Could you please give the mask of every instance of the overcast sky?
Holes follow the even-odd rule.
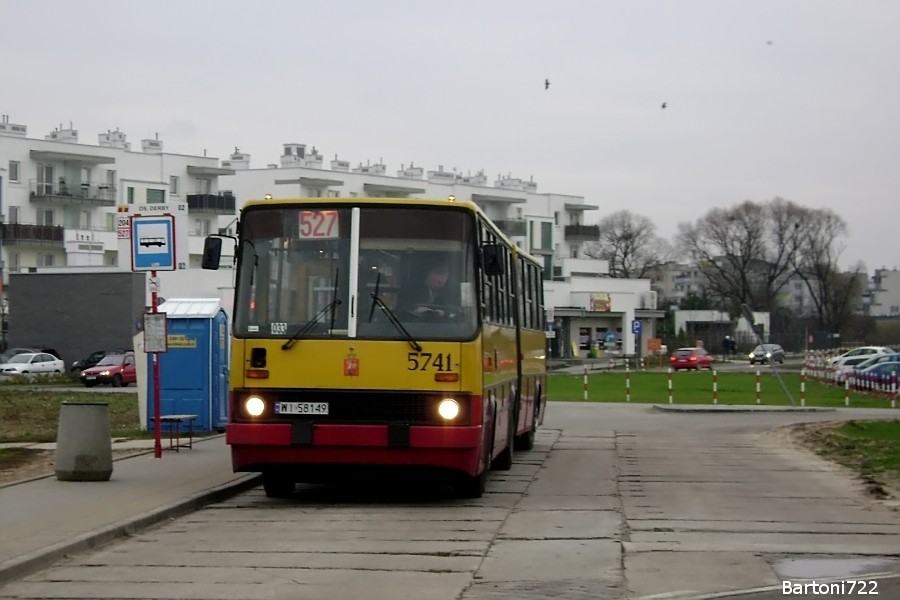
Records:
[[[382,159],[393,176],[402,164],[474,173],[483,168],[491,183],[502,173],[538,182],[538,191],[579,195],[602,210],[586,214],[590,223],[623,208],[650,217],[669,239],[681,221],[695,221],[711,208],[782,197],[807,207],[830,207],[847,221],[850,230],[842,263],[864,262],[868,269],[900,267],[900,119],[900,3],[895,0],[642,0],[378,1],[325,0],[265,1],[0,0],[1,111],[38,138],[72,121],[83,143],[96,144],[98,133],[119,127],[134,146],[158,133],[168,152],[226,157],[236,148],[251,155],[252,168],[277,162],[284,142],[314,145],[329,162],[336,155],[354,165]]]

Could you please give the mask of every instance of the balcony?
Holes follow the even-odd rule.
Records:
[[[515,219],[513,220],[496,220],[495,223],[505,235],[512,237],[524,237],[526,234],[526,221],[523,219]]]
[[[30,180],[30,202],[42,202],[67,203],[100,206],[114,206],[116,198],[116,186],[111,184],[84,184],[68,185],[62,178],[58,184],[38,182],[37,180]]]
[[[566,241],[599,241],[600,238],[599,225],[566,225],[564,228],[564,237]]]
[[[64,247],[64,230],[63,226],[33,225],[14,223],[16,224],[0,224],[0,231],[2,231],[2,241],[5,246],[41,246]]]
[[[236,203],[235,196],[222,194],[187,194],[188,211],[233,215],[236,211]]]

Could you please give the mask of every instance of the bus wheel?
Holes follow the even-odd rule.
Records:
[[[534,446],[535,436],[535,425],[533,424],[531,429],[526,433],[516,437],[515,440],[515,450],[520,451],[525,451],[532,450]]]
[[[263,473],[263,486],[266,496],[270,498],[283,498],[290,497],[293,493],[295,488],[295,484],[292,479],[285,477],[282,473],[268,471]]]
[[[479,475],[473,476],[463,474],[458,481],[455,486],[458,496],[464,498],[481,498],[486,488],[487,471],[482,471]]]
[[[531,428],[528,432],[516,437],[515,440],[515,450],[520,451],[528,451],[534,448],[535,435],[537,427],[539,406],[536,405],[534,411]]]

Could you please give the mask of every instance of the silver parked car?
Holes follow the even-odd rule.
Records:
[[[785,356],[783,348],[778,344],[767,343],[756,346],[749,354],[749,361],[751,366],[757,363],[766,364],[771,361],[779,364],[783,364]]]
[[[63,361],[52,354],[40,352],[34,353],[21,353],[11,357],[6,363],[0,365],[0,375],[4,376],[27,375],[43,375],[55,373],[63,373],[65,370],[65,365]]]

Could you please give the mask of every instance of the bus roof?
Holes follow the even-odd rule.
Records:
[[[241,210],[254,206],[264,205],[275,206],[313,204],[344,205],[375,204],[406,204],[422,206],[458,206],[483,214],[479,206],[471,201],[463,200],[409,198],[367,197],[304,197],[278,198],[271,197],[263,199],[249,199]]]
[[[253,207],[266,206],[274,207],[312,205],[329,205],[333,206],[346,205],[400,205],[405,204],[426,207],[457,208],[468,210],[479,215],[492,225],[495,234],[502,238],[513,248],[515,252],[542,267],[542,262],[512,241],[499,228],[483,211],[477,204],[469,200],[453,199],[416,198],[400,197],[396,198],[390,197],[269,197],[261,199],[251,199],[245,202],[241,210]]]

